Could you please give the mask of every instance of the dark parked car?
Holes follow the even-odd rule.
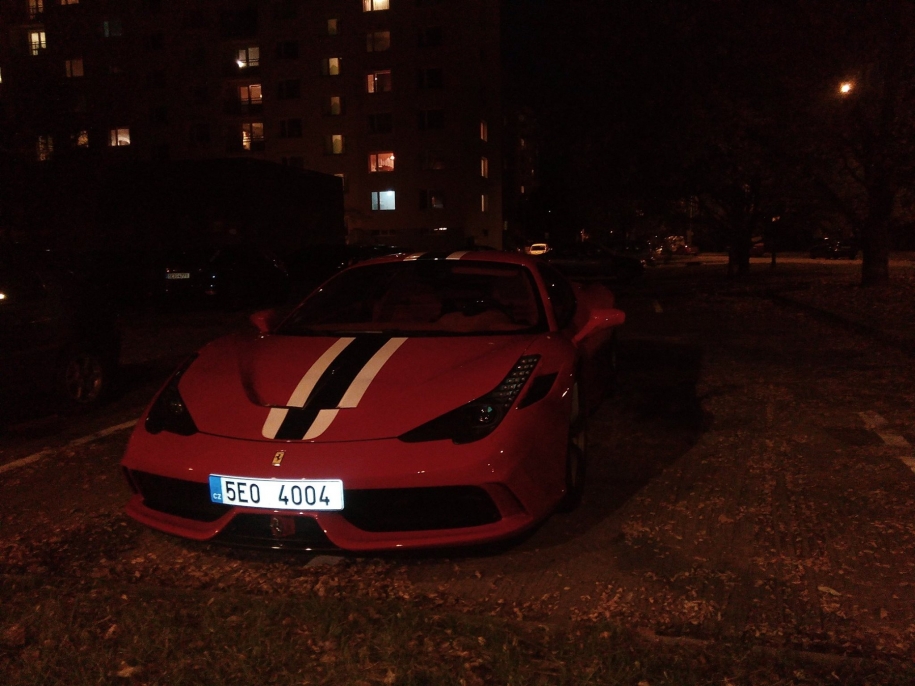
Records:
[[[152,300],[159,304],[178,304],[187,305],[212,304],[229,307],[277,305],[289,296],[289,276],[283,263],[268,250],[252,245],[230,245],[212,248],[188,248],[164,252],[155,260],[150,284]]]
[[[810,258],[817,258],[838,259],[842,258],[853,259],[857,257],[859,250],[856,243],[853,240],[847,239],[824,238],[819,240],[811,247],[809,252]]]
[[[42,255],[3,245],[0,249],[0,415],[9,417],[36,399],[46,400],[54,409],[71,409],[93,405],[102,399],[110,388],[117,369],[120,350],[120,340],[116,315],[99,288],[70,271],[50,265]]]
[[[575,280],[599,280],[620,283],[628,282],[642,275],[645,266],[640,258],[618,252],[599,244],[591,242],[584,242],[555,247],[542,257],[568,278]]]

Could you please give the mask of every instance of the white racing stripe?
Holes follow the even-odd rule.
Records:
[[[315,420],[309,428],[302,440],[313,440],[325,432],[329,427],[339,410],[337,409],[323,409],[319,411]]]
[[[363,396],[369,385],[387,361],[407,339],[403,338],[392,338],[366,363],[345,393],[338,406],[340,408],[355,408]]]
[[[290,407],[303,407],[321,376],[339,355],[354,339],[350,337],[339,339],[317,360],[301,379],[292,394],[287,404]],[[271,408],[261,434],[266,438],[274,439],[288,413],[288,408]]]
[[[447,256],[446,260],[459,260],[470,251],[458,251],[452,253]]]
[[[414,261],[418,259],[424,254],[426,254],[424,252],[421,252],[417,253],[412,253],[408,255],[404,258],[404,261]]]

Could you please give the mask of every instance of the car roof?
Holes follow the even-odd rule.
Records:
[[[492,250],[460,250],[458,251],[432,251],[407,253],[377,257],[361,262],[356,266],[385,263],[416,261],[432,261],[436,260],[457,261],[481,261],[525,266],[533,270],[538,264],[542,264],[541,260],[521,253]]]

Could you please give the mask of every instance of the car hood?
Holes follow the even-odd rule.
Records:
[[[353,441],[395,437],[495,389],[533,342],[535,335],[393,338],[371,335],[349,337],[263,336],[236,335],[221,339],[205,347],[180,380],[179,390],[200,432],[248,440],[304,440],[320,442]]]

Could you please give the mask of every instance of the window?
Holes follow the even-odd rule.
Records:
[[[37,143],[36,153],[38,161],[47,161],[51,159],[53,151],[53,138],[49,135],[38,136]]]
[[[489,196],[486,194],[481,194],[481,212],[489,212]]]
[[[341,134],[332,134],[325,137],[325,154],[339,155],[345,153],[344,136]]]
[[[80,57],[75,59],[65,61],[65,72],[67,77],[81,77],[84,75],[83,68],[83,61]]]
[[[262,93],[262,88],[261,84],[251,84],[239,86],[238,93],[242,112],[259,111],[262,107],[263,102]]]
[[[248,151],[264,150],[264,124],[261,122],[246,122],[242,124],[241,136],[242,140],[242,149]]]
[[[395,191],[391,190],[386,191],[380,191],[372,192],[371,195],[372,211],[380,211],[395,210]]]
[[[245,69],[259,66],[259,47],[255,46],[251,46],[237,50],[236,63],[240,69]]]
[[[344,110],[343,99],[341,96],[330,96],[328,101],[327,114],[334,116],[342,115]]]
[[[480,173],[483,178],[489,178],[489,172],[488,159],[485,157],[481,157],[480,164]]]
[[[129,128],[116,128],[109,131],[109,146],[114,147],[118,147],[129,146],[131,141],[130,138],[130,132]]]
[[[107,38],[112,37],[118,37],[123,35],[122,23],[120,19],[113,19],[102,22],[102,30],[103,36]]]
[[[376,31],[367,34],[367,39],[366,43],[368,52],[378,52],[390,49],[390,31]]]
[[[330,36],[338,35],[339,31],[339,20],[335,18],[331,18],[327,20],[327,35],[332,35]]]
[[[389,0],[363,0],[363,6],[364,12],[368,12],[385,10],[389,9]]]
[[[442,45],[443,41],[443,30],[441,26],[435,26],[433,27],[428,27],[420,31],[418,39],[418,45],[421,47],[433,47]]]
[[[299,99],[301,92],[301,84],[299,79],[289,79],[278,82],[277,99],[283,100],[288,99]]]
[[[280,123],[280,138],[302,138],[302,118],[291,118],[293,119],[282,120]]]
[[[431,129],[440,129],[444,128],[444,110],[429,110],[419,112],[418,117],[418,127],[420,130]]]
[[[168,110],[166,106],[158,105],[150,108],[150,120],[153,124],[164,125],[168,123]]]
[[[421,69],[417,71],[417,87],[420,89],[434,89],[443,87],[443,70],[440,68],[430,68],[428,69]]]
[[[395,154],[391,151],[384,152],[372,153],[369,156],[369,168],[370,172],[390,172],[394,171],[395,161]]]
[[[299,56],[299,41],[291,40],[289,41],[282,41],[277,44],[277,57],[284,59],[297,59]]]
[[[344,193],[348,192],[348,187],[347,178],[345,173],[335,173],[334,176],[338,177],[341,181]]]
[[[368,129],[370,133],[390,133],[393,128],[393,118],[391,113],[379,113],[375,114],[369,115],[368,120]]]
[[[46,39],[46,35],[44,31],[30,31],[29,35],[30,51],[33,56],[38,55],[47,48]]]
[[[191,125],[189,132],[189,138],[192,145],[195,144],[205,145],[209,144],[211,140],[210,125],[205,122],[199,122]]]
[[[285,157],[285,156],[281,158],[281,163],[286,166],[300,169],[304,168],[304,158],[300,156],[291,156]]]
[[[544,262],[539,262],[537,266],[546,287],[547,293],[553,307],[559,327],[563,329],[571,324],[577,308],[575,293],[569,285],[567,280],[560,275],[554,268]]]
[[[480,125],[480,139],[483,141],[488,141],[488,128],[486,120],[481,120]]]
[[[63,5],[75,5],[79,3],[79,0],[61,0],[60,4]]]
[[[81,130],[72,137],[73,142],[76,147],[83,148],[88,147],[89,143],[89,136],[87,130]]]
[[[35,19],[39,14],[43,13],[44,9],[44,4],[43,0],[28,0],[28,13],[30,19]]]
[[[424,170],[442,170],[446,168],[444,159],[438,152],[426,151],[421,155],[421,165]]]
[[[280,0],[274,7],[274,18],[278,20],[286,20],[299,18],[299,3],[295,0]]]
[[[391,70],[382,70],[373,72],[367,75],[367,93],[390,92],[392,89]]]
[[[336,76],[340,75],[341,67],[341,59],[337,57],[330,58],[323,58],[321,65],[321,71],[324,76]]]
[[[442,190],[420,190],[419,195],[419,209],[443,209],[445,205],[444,194]]]

